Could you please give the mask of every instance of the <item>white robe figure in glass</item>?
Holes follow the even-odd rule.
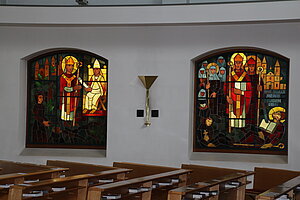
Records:
[[[90,82],[88,83],[88,87],[85,87],[85,91],[87,92],[85,99],[85,101],[83,113],[88,113],[86,112],[90,111],[89,114],[92,114],[96,112],[100,97],[103,96],[104,92],[101,82],[102,80],[103,82],[104,78],[101,74],[100,64],[98,60],[96,59],[93,66],[93,74],[90,79]]]

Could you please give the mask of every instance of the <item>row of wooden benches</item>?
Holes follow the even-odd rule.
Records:
[[[185,164],[178,168],[139,164],[133,163],[115,162],[112,167],[106,166],[62,161],[48,160],[46,165],[39,165],[6,161],[0,161],[0,200],[91,200],[122,199],[133,200],[137,199],[144,200],[190,200],[194,199],[209,200],[248,200],[255,199],[259,200],[292,199],[300,200],[298,192],[300,184],[300,172],[287,170],[264,168],[255,168],[254,172],[240,170]],[[251,183],[248,178],[254,174],[254,181],[252,189],[246,189],[247,184]]]

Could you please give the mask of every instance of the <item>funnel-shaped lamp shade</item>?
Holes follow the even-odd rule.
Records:
[[[149,127],[151,125],[150,118],[150,92],[149,90],[152,85],[157,78],[159,76],[138,76],[140,80],[141,80],[143,84],[146,89],[146,106],[145,104],[146,108],[146,120],[144,124],[145,126]]]
[[[157,78],[159,76],[138,76],[141,81],[146,89],[150,89],[150,88],[154,82]]]

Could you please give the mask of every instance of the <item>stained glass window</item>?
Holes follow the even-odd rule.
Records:
[[[288,95],[289,73],[289,59],[276,53],[260,49],[252,48],[231,48],[210,52],[202,56],[195,61],[194,100],[194,132],[193,143],[194,151],[229,152],[269,154],[287,154],[288,146]]]
[[[106,149],[107,121],[108,68],[108,60],[100,56],[84,51],[69,51],[58,51],[45,54],[32,59],[28,61],[28,68],[27,123],[27,128],[26,147],[37,147],[41,148],[45,147],[62,148],[79,148]]]

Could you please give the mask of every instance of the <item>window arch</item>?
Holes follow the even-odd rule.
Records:
[[[106,149],[107,127],[107,106],[108,84],[108,60],[95,54],[86,51],[66,49],[49,52],[35,57],[29,60],[27,64],[27,124],[26,147],[35,148],[77,148]]]
[[[289,59],[279,54],[264,49],[249,47],[232,47],[211,51],[200,56],[194,59],[195,66],[194,81],[194,122],[193,147],[194,151],[226,152],[245,153],[274,154],[287,154],[288,136],[288,96],[289,74]]]

